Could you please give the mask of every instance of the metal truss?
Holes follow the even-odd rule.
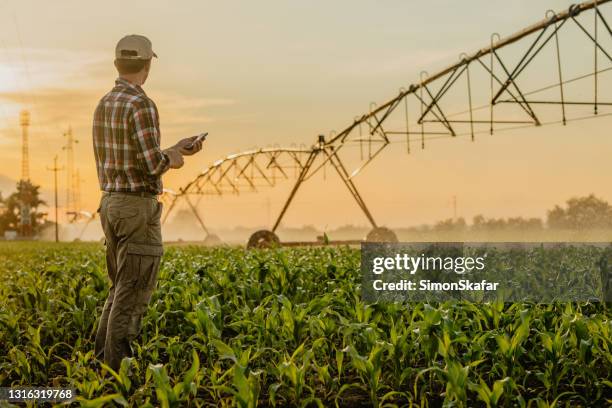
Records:
[[[474,141],[477,134],[490,134],[511,129],[560,123],[564,125],[571,121],[612,114],[602,110],[612,105],[610,92],[612,88],[604,75],[612,71],[612,30],[601,9],[609,0],[583,2],[559,13],[548,10],[544,19],[506,38],[493,34],[488,45],[470,54],[461,54],[457,62],[431,75],[421,71],[420,81],[400,90],[397,96],[380,105],[372,103],[368,112],[355,118],[351,124],[339,132],[331,132],[327,137],[320,135],[311,149],[262,149],[231,155],[214,163],[171,197],[164,221],[180,198],[184,198],[206,231],[204,224],[189,196],[196,195],[238,193],[244,191],[257,191],[259,187],[275,185],[277,178],[289,178],[290,170],[297,179],[271,231],[276,230],[301,185],[315,174],[329,165],[333,167],[372,226],[378,227],[352,179],[393,143],[404,143],[409,154],[412,144],[418,143],[423,150],[428,139],[467,137]],[[573,59],[578,50],[577,43],[581,51],[589,49],[590,64],[576,75],[567,78],[567,61]],[[349,172],[341,155],[348,146],[359,146],[359,164]],[[539,75],[551,82],[544,84],[530,79]],[[591,112],[585,116],[584,109]]]
[[[165,221],[179,199],[184,199],[196,217],[200,225],[208,235],[208,231],[202,217],[197,210],[200,199],[206,195],[216,195],[239,194],[243,192],[256,192],[265,187],[274,187],[279,181],[297,177],[309,163],[309,159],[312,154],[312,149],[302,148],[263,148],[229,155],[215,162],[204,170],[193,180],[181,188],[176,192],[166,189],[162,195],[161,199],[167,209],[162,220]],[[200,196],[197,200],[190,199],[192,195]]]

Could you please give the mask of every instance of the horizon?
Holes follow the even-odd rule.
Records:
[[[610,227],[575,229],[560,228],[550,225],[548,213],[558,207],[566,210],[568,201],[575,198],[599,198],[594,194],[587,197],[573,197],[546,210],[547,216],[542,218],[536,217],[527,218],[509,215],[501,218],[489,217],[485,214],[478,214],[471,218],[466,218],[458,214],[456,218],[451,217],[421,224],[388,226],[401,238],[410,240],[420,234],[426,234],[428,240],[442,241],[465,239],[473,235],[480,239],[517,241],[549,239],[553,238],[563,241],[599,241],[607,239],[611,230]],[[209,228],[207,234],[202,230],[190,209],[184,208],[175,213],[162,227],[166,242],[197,242],[208,241],[210,235],[213,239],[219,238],[221,242],[230,244],[243,243],[255,231],[268,228],[265,224],[245,226],[237,225]],[[372,228],[365,223],[344,224],[330,227],[306,223],[299,225],[286,225],[281,222],[276,232],[283,240],[308,242],[318,239],[319,234],[328,234],[332,240],[358,239]],[[82,221],[78,223],[60,224],[59,240],[68,241],[99,241],[103,236],[102,228],[94,218],[93,222]],[[503,222],[508,223],[501,227],[486,224],[475,229],[475,217],[483,217],[484,222]],[[46,239],[52,239],[53,224],[49,224],[40,235]],[[516,221],[538,221],[539,225],[527,225],[517,228]]]

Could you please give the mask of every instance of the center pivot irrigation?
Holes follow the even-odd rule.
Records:
[[[474,141],[477,135],[501,132],[519,128],[557,124],[612,115],[610,96],[611,84],[609,74],[612,69],[612,31],[600,7],[611,0],[583,2],[559,13],[549,10],[544,19],[504,39],[494,32],[488,45],[471,54],[461,54],[459,61],[431,75],[421,71],[419,82],[400,89],[397,96],[380,105],[372,103],[368,112],[357,117],[342,131],[319,136],[310,148],[268,148],[233,154],[215,162],[177,192],[166,190],[162,198],[167,204],[164,222],[180,200],[185,200],[204,230],[208,234],[204,221],[196,208],[203,195],[237,194],[274,186],[279,180],[295,178],[295,183],[271,229],[259,231],[251,236],[248,246],[266,246],[279,241],[275,233],[301,185],[329,165],[334,169],[373,228],[365,239],[372,241],[397,241],[396,235],[390,230],[378,225],[353,180],[367,166],[390,144],[405,144],[407,154],[413,145],[418,144],[423,150],[430,139],[467,137]],[[356,152],[347,146],[358,147],[357,165],[348,169],[349,155]]]

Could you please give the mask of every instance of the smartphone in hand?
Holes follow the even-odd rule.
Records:
[[[192,149],[194,144],[198,142],[202,142],[205,141],[208,134],[208,132],[204,132],[196,136],[196,137],[192,143],[185,148],[188,149]]]

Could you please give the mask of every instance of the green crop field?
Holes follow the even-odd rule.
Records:
[[[140,340],[133,344],[134,358],[124,360],[120,372],[111,372],[92,355],[97,319],[108,289],[102,247],[94,244],[43,244],[5,243],[0,245],[0,385],[74,386],[82,406],[186,407],[219,406],[432,406],[519,406],[541,407],[564,406],[609,406],[612,402],[612,314],[602,303],[570,303],[544,304],[516,303],[366,304],[360,294],[359,250],[346,248],[290,249],[248,251],[236,248],[167,247],[157,288],[144,321]]]

